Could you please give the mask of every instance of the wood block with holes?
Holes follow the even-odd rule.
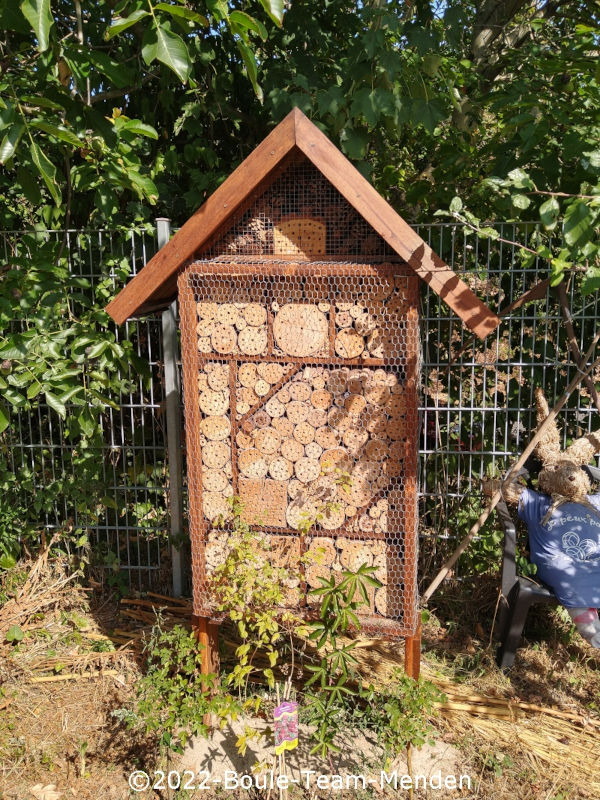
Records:
[[[239,493],[241,501],[246,505],[242,516],[242,520],[252,525],[259,524],[266,527],[287,527],[286,518],[286,511],[288,502],[287,495],[287,482],[268,479],[255,479],[239,478]]]
[[[275,255],[307,256],[326,255],[326,225],[318,220],[306,218],[281,220],[273,229],[273,246]]]

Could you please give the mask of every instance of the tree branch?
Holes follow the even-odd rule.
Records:
[[[103,101],[125,96],[134,92],[159,75],[159,70],[155,70],[144,77],[139,85],[134,85],[120,89],[116,89],[94,95],[91,98],[90,104],[92,105]]]

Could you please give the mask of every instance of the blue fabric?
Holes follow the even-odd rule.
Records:
[[[551,497],[525,488],[519,500],[518,515],[528,525],[531,560],[537,567],[537,575],[553,589],[560,603],[567,608],[579,607],[600,608],[600,515],[595,515],[586,507],[576,503],[565,503],[555,510],[544,528],[541,523],[552,504]],[[600,511],[600,495],[590,495],[587,500]]]

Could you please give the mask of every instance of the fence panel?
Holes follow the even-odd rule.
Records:
[[[422,299],[423,371],[423,422],[420,458],[422,577],[432,573],[476,521],[486,503],[481,496],[481,481],[484,476],[501,476],[527,443],[535,426],[534,389],[543,386],[551,406],[575,374],[576,366],[571,356],[557,290],[549,287],[540,298],[519,307],[503,318],[499,328],[484,341],[474,340],[460,322],[428,287],[424,287]],[[549,276],[547,263],[533,258],[530,264],[524,261],[522,247],[527,247],[538,233],[537,224],[498,224],[498,240],[481,238],[458,225],[431,225],[416,227],[420,234],[494,311],[499,312]],[[598,293],[583,298],[580,293],[582,271],[574,271],[567,286],[568,307],[582,353],[586,351],[594,335],[598,313]],[[593,415],[597,412],[585,387],[572,396],[561,415],[564,445],[591,429]],[[479,572],[498,564],[498,533],[491,533],[495,526],[493,518],[461,562],[462,572]]]
[[[68,520],[90,532],[96,561],[112,569],[125,570],[130,587],[140,588],[160,572],[164,556],[168,551],[168,477],[161,319],[159,315],[113,327],[117,342],[128,339],[134,343],[137,354],[150,364],[151,380],[147,385],[135,374],[120,375],[126,388],[108,395],[119,409],[108,407],[99,419],[104,435],[102,468],[106,494],[106,506],[95,519],[82,517],[77,508],[63,497],[56,497],[53,512],[41,514],[40,527],[50,533]],[[67,231],[63,256],[68,258],[71,274],[89,281],[89,289],[79,289],[95,301],[102,301],[103,282],[112,278],[114,284],[117,270],[127,269],[133,277],[156,251],[156,239],[151,229],[124,231]],[[12,423],[3,436],[2,449],[14,473],[26,467],[33,472],[38,488],[70,470],[73,445],[66,434],[67,422],[46,405],[42,394],[39,404],[31,410],[12,409]],[[1,232],[1,242],[6,262],[22,248],[21,233]],[[62,240],[64,231],[45,231],[37,234]]]
[[[534,427],[533,394],[536,385],[544,386],[551,404],[575,373],[557,292],[549,287],[544,296],[513,311],[485,341],[470,341],[470,333],[435,293],[422,283],[422,432],[420,444],[420,531],[422,547],[422,576],[430,575],[477,518],[482,508],[481,479],[486,474],[501,474],[528,440]],[[104,432],[103,467],[109,503],[98,519],[80,519],[77,510],[58,497],[53,511],[40,521],[49,532],[69,519],[91,531],[96,549],[108,567],[115,563],[128,573],[130,586],[137,588],[160,579],[169,556],[168,469],[161,315],[157,314],[113,329],[118,340],[129,339],[150,366],[152,378],[148,385],[132,374],[124,376],[132,387],[113,398],[120,410],[109,408],[101,419]],[[536,224],[498,224],[498,240],[483,239],[455,224],[415,225],[418,232],[493,310],[503,309],[549,275],[546,263],[535,261],[525,266],[520,250],[537,232]],[[156,252],[156,235],[149,229],[142,231],[68,231],[65,249],[72,274],[88,279],[92,296],[100,284],[126,265],[133,276]],[[69,468],[72,446],[65,434],[65,423],[41,401],[32,411],[13,410],[13,424],[1,437],[1,448],[15,469],[25,465],[34,471],[37,481],[48,481]],[[568,303],[580,349],[586,351],[598,318],[598,294],[580,296],[581,273],[575,271],[567,287]],[[590,430],[596,410],[586,389],[573,396],[562,414],[564,444]],[[497,556],[497,544],[489,527],[461,563],[461,574],[488,569]],[[7,261],[19,245],[19,234],[4,232],[0,241]],[[40,232],[61,239],[63,231]]]

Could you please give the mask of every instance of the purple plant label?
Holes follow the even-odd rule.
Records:
[[[294,701],[285,701],[275,708],[274,714],[275,754],[279,755],[285,750],[292,750],[298,745],[298,703]]]

